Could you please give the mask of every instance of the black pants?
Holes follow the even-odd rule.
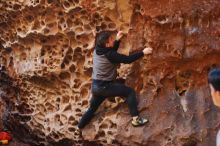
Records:
[[[90,102],[90,106],[81,119],[78,126],[80,128],[84,128],[89,122],[92,118],[95,112],[98,108],[101,103],[108,97],[116,97],[114,96],[126,97],[126,101],[128,104],[129,110],[132,117],[134,116],[138,116],[137,104],[136,95],[135,91],[132,88],[128,87],[121,83],[107,82],[103,82],[93,81],[92,86],[92,98]]]

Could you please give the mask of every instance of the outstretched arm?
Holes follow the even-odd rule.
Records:
[[[114,50],[110,51],[107,53],[105,55],[110,62],[115,64],[118,63],[123,63],[127,64],[131,63],[144,56],[145,55],[151,54],[152,52],[152,48],[145,48],[144,50],[133,54],[128,56],[122,54],[116,53],[118,52]]]
[[[107,58],[110,62],[115,64],[119,63],[123,63],[127,64],[131,63],[135,61],[143,56],[144,56],[144,55],[143,51],[141,51],[137,53],[127,56],[122,54],[120,54],[115,51],[109,51],[109,52],[105,54]]]

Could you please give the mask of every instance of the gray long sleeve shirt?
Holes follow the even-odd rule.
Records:
[[[122,54],[119,54],[117,51],[119,47],[120,42],[119,41],[115,41],[113,48],[102,48],[98,46],[96,46],[94,51],[93,58],[93,68],[92,79],[96,80],[107,81],[112,81],[116,79],[117,75],[117,64],[122,63],[131,63],[135,61],[141,57],[144,56],[143,51],[127,56]]]

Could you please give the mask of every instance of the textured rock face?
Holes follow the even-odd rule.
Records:
[[[215,134],[219,128],[220,114],[219,109],[212,104],[207,82],[207,73],[209,69],[220,65],[219,61],[220,49],[220,0],[114,0],[65,0],[61,1],[43,0],[31,0],[7,1],[2,0],[0,4],[1,8],[0,13],[0,62],[1,66],[0,87],[0,96],[4,106],[0,107],[4,109],[4,125],[10,129],[19,138],[32,145],[79,145],[83,143],[91,145],[99,144],[108,145],[120,145],[175,146],[215,146]],[[113,102],[107,101],[102,104],[93,120],[83,131],[83,138],[77,135],[76,128],[79,120],[89,104],[92,64],[92,56],[95,34],[102,30],[122,30],[129,33],[124,37],[119,51],[125,54],[131,53],[149,45],[154,48],[153,54],[135,62],[130,65],[122,65],[119,69],[119,76],[127,80],[126,84],[134,88],[138,94],[140,115],[151,119],[146,126],[139,128],[133,128],[130,123],[130,118],[126,103],[117,96]]]

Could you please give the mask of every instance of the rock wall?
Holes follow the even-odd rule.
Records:
[[[114,145],[133,146],[137,145],[156,146],[215,146],[215,134],[220,127],[220,113],[218,108],[214,106],[211,100],[207,82],[207,73],[211,68],[220,66],[219,58],[220,52],[220,2],[216,0],[119,0],[25,0],[11,1],[1,0],[0,21],[0,73],[0,97],[4,102],[7,110],[4,114],[4,126],[10,129],[16,137],[31,145],[55,145],[59,146],[78,145]],[[76,128],[79,120],[89,104],[92,66],[92,55],[96,33],[104,30],[122,30],[128,34],[122,39],[120,53],[128,54],[140,50],[145,46],[153,47],[153,54],[128,65],[123,65],[118,69],[120,77],[126,79],[126,84],[134,88],[138,92],[139,110],[141,115],[151,120],[145,127],[135,128],[130,125],[131,120],[126,103],[120,97],[104,102],[91,122],[83,131],[82,136],[77,135]]]

